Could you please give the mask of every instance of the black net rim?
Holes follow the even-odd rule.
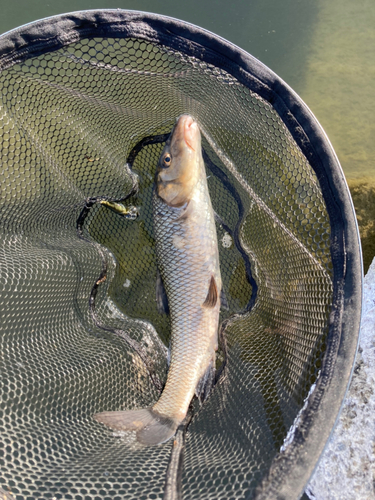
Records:
[[[84,38],[108,37],[117,38],[138,37],[154,43],[160,43],[215,65],[233,75],[244,85],[270,103],[280,116],[317,175],[330,219],[331,229],[331,249],[334,277],[333,283],[334,291],[327,348],[319,379],[302,413],[292,442],[274,460],[269,472],[258,490],[256,498],[279,499],[298,498],[302,493],[315,467],[337,419],[351,378],[357,348],[361,311],[363,270],[358,227],[352,202],[342,169],[327,136],[312,113],[295,92],[281,79],[261,62],[230,42],[208,31],[186,22],[164,16],[142,12],[117,9],[81,11],[51,17],[22,26],[0,36],[0,71],[29,58],[53,51]]]

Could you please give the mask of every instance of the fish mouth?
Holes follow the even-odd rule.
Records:
[[[176,129],[177,135],[183,138],[188,148],[193,151],[196,151],[196,147],[198,126],[196,122],[190,115],[185,114],[180,116],[177,120]]]

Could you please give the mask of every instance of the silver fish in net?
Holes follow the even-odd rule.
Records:
[[[218,345],[218,328],[222,283],[219,265],[219,257],[214,215],[208,190],[205,167],[202,155],[200,130],[195,120],[189,115],[181,115],[177,120],[158,162],[153,199],[153,218],[159,274],[157,282],[157,297],[159,310],[169,308],[171,320],[171,342],[170,363],[167,381],[159,400],[150,408],[138,410],[97,413],[96,420],[116,430],[133,430],[137,432],[137,440],[147,446],[164,442],[174,435],[178,426],[184,421],[194,394],[203,400],[213,385],[215,370],[215,355]]]

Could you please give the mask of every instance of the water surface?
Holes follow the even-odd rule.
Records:
[[[365,271],[374,257],[375,225],[372,215],[375,211],[375,152],[374,129],[375,101],[374,97],[375,63],[375,2],[371,0],[282,0],[230,0],[191,0],[187,2],[167,0],[120,0],[115,3],[109,0],[50,0],[46,2],[39,0],[18,0],[14,2],[3,3],[0,19],[0,33],[48,16],[85,9],[116,8],[139,10],[158,13],[182,19],[207,29],[231,41],[262,61],[289,84],[302,98],[311,109],[325,130],[339,158],[353,196],[358,218],[365,258]]]
[[[32,21],[52,15],[79,10],[105,8],[118,8],[148,11],[176,17],[203,27],[228,39],[261,60],[281,77],[305,100],[325,129],[337,153],[347,178],[371,177],[375,179],[375,149],[373,116],[375,111],[375,100],[373,96],[373,85],[375,69],[375,46],[374,42],[375,4],[372,0],[319,0],[315,1],[289,0],[252,0],[245,2],[241,0],[208,0],[204,2],[193,0],[186,2],[167,0],[122,0],[115,2],[108,0],[61,0],[39,1],[20,0],[3,4],[0,22],[0,33]]]

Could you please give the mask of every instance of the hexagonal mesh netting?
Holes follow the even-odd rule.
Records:
[[[274,498],[276,489],[282,495],[284,483],[295,488],[293,498],[298,498],[328,436],[348,382],[356,343],[360,291],[352,278],[360,268],[357,233],[345,185],[328,142],[298,98],[271,72],[236,48],[192,26],[156,16],[120,11],[101,11],[62,16],[29,25],[4,35],[0,44],[1,238],[1,362],[2,372],[0,438],[2,449],[1,486],[16,499],[89,499],[162,498],[172,443],[149,447],[137,446],[132,433],[118,434],[92,420],[97,411],[148,407],[158,398],[158,389],[144,359],[151,360],[155,376],[162,384],[166,378],[166,353],[170,332],[169,317],[158,314],[155,298],[156,264],[151,205],[154,174],[159,155],[178,115],[191,113],[201,127],[211,201],[219,219],[217,223],[221,271],[229,307],[221,313],[227,345],[227,369],[207,402],[195,412],[186,437],[181,491],[185,498]],[[341,381],[322,443],[309,444],[319,423],[319,408],[324,406],[326,387],[336,379]],[[287,479],[299,459],[298,449],[310,452],[311,463],[300,481]],[[101,203],[120,201],[134,216],[122,217]],[[344,375],[337,360],[343,342],[348,342],[348,366]],[[344,329],[341,317],[351,303],[352,313]],[[356,334],[346,341],[348,328]]]

